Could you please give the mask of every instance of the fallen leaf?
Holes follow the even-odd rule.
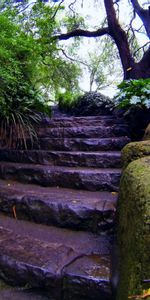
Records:
[[[111,192],[112,195],[118,195],[118,192]]]
[[[144,299],[150,296],[150,287],[149,289],[144,291],[143,296],[142,294],[141,298]]]
[[[15,219],[17,219],[16,208],[15,204],[12,208],[13,212],[13,215]]]

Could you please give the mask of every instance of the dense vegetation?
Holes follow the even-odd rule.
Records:
[[[104,17],[95,30],[88,30],[88,19],[82,17],[78,10],[80,3],[84,8],[85,2],[77,3],[77,1],[67,4],[63,1],[42,1],[38,0],[33,3],[27,0],[22,1],[6,0],[0,2],[0,33],[1,37],[0,54],[0,106],[1,128],[1,137],[10,145],[15,145],[21,140],[23,144],[26,144],[26,136],[30,136],[31,140],[36,137],[35,126],[40,120],[40,116],[39,112],[50,113],[49,102],[55,98],[59,102],[61,109],[66,109],[77,115],[82,111],[85,115],[89,114],[89,110],[93,110],[93,113],[98,114],[100,108],[105,107],[108,109],[110,105],[110,100],[103,97],[96,101],[86,95],[84,97],[79,85],[82,74],[82,66],[88,69],[90,76],[89,90],[92,92],[94,84],[96,91],[109,83],[110,77],[114,72],[115,66],[119,56],[121,61],[125,79],[134,78],[143,78],[148,77],[148,79],[131,80],[120,85],[121,90],[116,99],[119,106],[128,109],[134,105],[149,108],[150,104],[149,83],[149,42],[141,49],[138,44],[132,22],[125,25],[120,25],[119,8],[121,9],[121,0],[115,4],[110,0],[104,0],[105,12],[103,11]],[[89,37],[102,38],[95,53],[89,55],[89,60],[79,58],[77,51],[81,42],[81,37]],[[139,16],[143,23],[143,30],[148,37],[150,25],[147,16],[148,9],[143,6],[140,7],[137,1],[131,1],[128,9],[133,8],[134,12],[132,17]],[[72,43],[65,44],[65,41],[74,38]],[[16,141],[12,140],[15,132]],[[97,8],[100,9],[100,5],[97,1]],[[134,51],[136,54],[134,59],[133,55]]]

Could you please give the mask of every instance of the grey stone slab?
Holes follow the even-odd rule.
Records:
[[[96,125],[104,125],[109,126],[113,124],[125,124],[125,122],[123,118],[116,118],[112,116],[98,116],[96,117],[75,117],[53,118],[51,119],[47,118],[43,119],[43,121],[41,124],[41,126],[54,127],[73,127],[86,126],[90,126],[94,123]]]
[[[110,168],[115,167],[120,168],[121,166],[121,152],[117,151],[97,152],[88,152],[78,151],[74,152],[56,151],[34,150],[18,150],[0,149],[0,161],[14,162],[23,163],[29,163],[50,165],[74,167],[91,167]]]
[[[22,184],[15,182],[4,181],[0,180],[0,211],[12,216],[13,216],[13,208],[14,206],[18,218],[31,220],[40,223],[75,229],[83,229],[87,231],[108,233],[114,229],[117,195],[109,192],[94,192],[57,188],[45,188],[29,184],[31,185]]]
[[[128,126],[123,124],[124,125],[120,125],[116,124],[118,125],[106,126],[89,126],[71,127],[67,127],[61,128],[63,127],[55,128],[46,127],[44,128],[39,128],[38,132],[38,136],[41,137],[53,137],[57,138],[68,137],[74,138],[72,137],[85,138],[95,138],[99,137],[100,138],[118,136],[125,136],[129,134]]]
[[[88,300],[100,300],[98,299],[106,300],[111,299],[111,295],[112,293],[110,283],[110,257],[105,256],[91,255],[87,255],[89,256],[84,256],[79,259],[74,261],[71,265],[67,266],[64,271],[65,276],[64,283],[64,300],[70,299],[74,300],[78,299],[83,300],[87,299]],[[96,281],[93,281],[93,278],[96,278]],[[80,289],[82,285],[82,290]]]
[[[1,225],[0,230],[0,277],[7,281],[10,284],[23,286],[28,284],[29,286],[48,290],[53,300],[61,300],[65,299],[69,300],[71,294],[72,300],[74,295],[74,291],[71,292],[70,287],[68,290],[70,295],[66,296],[66,284],[74,284],[74,276],[77,276],[80,283],[80,288],[79,297],[85,294],[86,290],[87,299],[93,299],[92,296],[88,296],[88,291],[85,287],[89,286],[91,295],[97,290],[102,292],[102,285],[103,287],[103,295],[106,294],[111,296],[110,273],[110,245],[106,239],[106,244],[104,237],[92,236],[84,234],[84,249],[80,247],[79,236],[78,238],[79,246],[72,242],[74,234],[72,231],[71,240],[65,235],[66,243],[62,242],[62,235],[65,233],[62,231],[61,239],[58,239],[60,233],[57,234],[57,229],[47,229],[49,233],[47,237],[40,239],[40,235],[37,228],[42,226],[40,225],[30,224],[28,228],[27,222],[23,222],[24,230],[23,232],[21,228],[21,221],[14,220],[9,223],[8,218],[0,217],[0,221]],[[99,242],[99,248],[96,249],[93,244],[90,251],[89,243],[96,238]],[[37,231],[38,239],[35,236],[35,230]],[[77,273],[78,268],[76,264],[80,265],[80,269]],[[102,270],[98,274],[95,270]],[[36,226],[33,230],[29,231],[32,227]],[[107,294],[106,291],[106,281],[107,283]],[[56,234],[54,237],[52,232]],[[103,246],[101,244],[103,238]],[[11,226],[13,222],[16,223]],[[106,251],[105,248],[109,247]],[[43,229],[48,227],[43,227]]]
[[[35,143],[33,146],[34,149],[53,150],[64,151],[104,151],[121,150],[125,145],[131,141],[127,136],[123,136],[121,137],[100,138],[48,138],[40,138],[38,144]],[[29,148],[32,148],[30,144],[28,143]]]
[[[75,168],[52,166],[25,164],[13,163],[1,162],[0,167],[0,175],[1,179],[16,180],[22,182],[38,184],[44,186],[54,186],[72,188],[89,190],[94,191],[98,190],[117,191],[120,179],[121,171],[120,169],[107,169],[85,168]]]

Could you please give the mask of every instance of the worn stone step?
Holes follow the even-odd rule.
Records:
[[[16,162],[21,163],[28,163],[48,165],[75,167],[76,166],[96,167],[105,168],[121,167],[121,152],[117,151],[97,152],[85,152],[79,151],[73,152],[57,151],[35,150],[16,150],[0,149],[0,161]]]
[[[25,288],[18,287],[18,288],[13,287],[9,287],[4,289],[3,287],[2,291],[0,288],[0,300],[50,300],[49,296],[48,298],[48,293],[47,293],[41,289]]]
[[[110,151],[115,150],[117,151],[122,149],[125,145],[131,141],[130,137],[124,136],[121,137],[99,138],[51,138],[47,137],[39,138],[38,141],[34,141],[34,143],[31,143],[30,139],[26,138],[28,139],[26,141],[28,150],[34,150],[32,149],[41,150],[47,150],[68,151]],[[0,148],[2,149],[6,149],[5,142],[0,139]],[[21,143],[17,145],[17,149],[23,148],[22,143]]]
[[[121,169],[116,169],[108,168],[110,169],[90,168],[79,167],[77,168],[73,167],[71,168],[67,167],[53,166],[27,164],[11,163],[5,162],[1,162],[0,167],[0,178],[3,179],[14,180],[27,183],[32,183],[37,184],[43,186],[54,186],[70,188],[83,189],[94,191],[98,190],[117,191],[118,189],[121,173]]]
[[[39,139],[39,143],[33,145],[33,148],[30,144],[30,142],[28,142],[28,148],[35,149],[51,150],[66,151],[104,151],[121,150],[125,145],[131,141],[129,137],[125,136],[120,137],[100,138],[41,138]]]
[[[70,127],[66,127],[62,128],[62,127],[55,128],[47,127],[39,128],[38,133],[38,137],[49,137],[54,138],[52,137],[59,138],[67,137],[71,138],[75,137],[76,138],[101,138],[119,136],[128,136],[129,134],[128,126],[123,124],[124,125],[120,125],[116,124],[118,125],[106,126],[103,125],[99,126],[90,126]]]
[[[109,126],[115,124],[126,124],[125,120],[122,118],[118,118],[111,116],[98,116],[96,117],[73,117],[55,118],[44,118],[42,122],[41,121],[41,126],[54,127],[74,127],[85,126],[89,126],[93,125],[94,122],[95,126],[102,125]]]
[[[10,284],[19,286],[27,286],[41,288],[49,291],[50,299],[57,300],[83,299],[92,300],[111,300],[111,285],[110,281],[111,275],[111,251],[112,237],[104,237],[81,232],[73,232],[69,230],[65,230],[35,224],[28,222],[15,220],[0,215],[0,277]]]
[[[13,217],[14,213],[13,209],[15,208],[15,213],[18,219],[24,219],[31,220],[35,222],[50,225],[55,225],[61,227],[71,228],[76,230],[80,229],[88,231],[105,233],[112,232],[114,228],[116,207],[117,197],[117,193],[103,192],[91,192],[87,191],[58,188],[52,187],[53,188],[44,187],[40,187],[32,184],[28,185],[12,181],[0,180],[0,211]]]

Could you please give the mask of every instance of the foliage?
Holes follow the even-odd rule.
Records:
[[[60,110],[68,113],[72,113],[76,104],[77,100],[79,96],[79,94],[78,93],[74,94],[71,92],[67,91],[64,93],[59,92],[56,97],[56,101],[58,102],[58,107],[59,105]]]
[[[144,107],[149,109],[150,107],[150,79],[141,79],[137,80],[133,80],[123,81],[118,87],[120,88],[120,92],[118,94],[115,98],[116,104],[118,104],[118,107],[123,108],[128,108],[132,106],[138,105],[139,106]]]
[[[13,23],[5,14],[0,14],[0,32],[1,36],[0,53],[0,79],[1,83],[0,90],[0,123],[1,127],[0,132],[1,139],[3,140],[4,144],[10,147],[16,147],[20,142],[22,147],[27,147],[26,138],[28,137],[32,140],[37,137],[35,128],[35,124],[41,120],[38,111],[48,113],[48,106],[40,91],[33,84],[36,71],[36,64],[39,58],[38,53],[38,49],[32,36],[29,36],[21,30],[20,26]]]
[[[94,51],[88,51],[87,55],[88,53],[87,59],[85,59],[85,54],[83,60],[84,65],[84,69],[85,69],[87,74],[89,74],[89,92],[94,91],[96,92],[109,86],[114,86],[118,83],[119,85],[120,79],[122,76],[121,66],[117,55],[117,50],[115,45],[110,38],[104,38],[99,41],[96,40],[95,44]],[[87,79],[88,81],[88,77],[86,74]]]

